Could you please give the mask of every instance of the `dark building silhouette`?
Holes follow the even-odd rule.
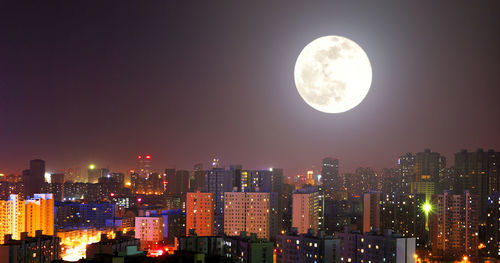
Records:
[[[339,163],[338,159],[334,159],[329,157],[323,159],[322,163],[321,180],[326,198],[335,198],[336,193],[343,191],[344,185],[343,181],[339,173]]]
[[[30,170],[23,170],[23,180],[25,184],[25,192],[26,196],[33,196],[34,193],[40,193],[42,185],[45,181],[45,160],[35,159],[30,161]]]

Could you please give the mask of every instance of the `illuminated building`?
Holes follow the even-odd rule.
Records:
[[[313,231],[318,231],[319,223],[320,203],[318,190],[314,187],[309,187],[301,189],[295,191],[292,196],[293,200],[292,211],[292,227],[298,228],[298,234],[307,233],[309,229],[315,230]]]
[[[469,190],[472,193],[479,195],[480,201],[480,218],[483,223],[486,218],[487,197],[496,191],[500,191],[500,152],[496,152],[493,150],[484,151],[483,149],[479,149],[474,152],[469,152],[465,150],[455,154],[455,176],[457,180],[455,188],[455,192],[461,192],[465,190]]]
[[[65,182],[63,186],[63,200],[61,201],[65,201],[83,199],[87,192],[87,184],[82,182],[70,183],[72,182]]]
[[[113,219],[115,214],[116,204],[107,202],[97,203],[92,202],[88,203],[84,202],[55,202],[55,222],[57,229],[78,228],[101,228],[106,226],[106,220]]]
[[[26,210],[25,208],[26,216],[26,227],[25,231],[31,236],[35,236],[35,232],[38,230],[42,230],[43,234],[50,235],[54,235],[54,200],[52,194],[35,194],[34,197],[26,200]]]
[[[139,216],[154,217],[161,217],[163,222],[163,238],[167,245],[173,245],[176,237],[184,235],[186,232],[185,227],[186,229],[186,214],[180,209],[173,209],[165,210],[163,209],[145,210],[141,213],[142,208],[139,212]]]
[[[336,232],[342,232],[347,227],[353,229],[362,230],[363,208],[363,201],[361,197],[351,197],[345,200],[325,200],[324,230],[326,234],[330,235]]]
[[[104,234],[109,238],[114,238],[114,233],[111,229],[103,230],[99,230],[95,228],[83,228],[85,229],[67,230],[61,230],[57,231],[56,235],[60,240],[61,246],[60,250],[62,259],[69,261],[77,261],[80,259],[85,257],[87,244],[95,243],[100,241]]]
[[[358,232],[350,232],[346,231],[340,233],[336,233],[335,237],[340,239],[341,251],[340,262],[386,262],[390,263],[409,262],[415,262],[414,256],[416,251],[415,238],[409,238],[403,237],[399,234],[394,233],[390,230],[386,230],[382,236],[376,233],[366,233],[362,234]]]
[[[399,233],[404,237],[415,237],[417,250],[428,247],[429,237],[428,232],[425,227],[426,223],[426,218],[425,211],[423,208],[427,201],[425,194],[414,194],[393,193],[389,194],[382,194],[380,202],[380,230],[391,229]]]
[[[374,191],[363,194],[363,233],[375,231],[381,231],[380,226],[380,196],[381,196],[380,192]]]
[[[440,179],[444,177],[444,174],[446,166],[446,158],[437,152],[433,152],[429,149],[425,149],[424,152],[420,152],[416,154],[415,159],[415,165],[414,169],[415,175],[415,181],[424,181],[429,180],[433,182],[438,183]]]
[[[31,196],[35,193],[39,193],[42,185],[45,181],[45,161],[37,159],[30,161],[30,169],[23,171],[23,180],[25,184],[25,196]]]
[[[336,193],[340,192],[344,190],[344,183],[339,173],[339,161],[340,160],[328,157],[323,159],[322,164],[321,179],[321,183],[324,188],[326,198],[336,198]]]
[[[62,201],[63,199],[63,194],[64,188],[63,190],[64,185],[60,183],[45,183],[42,185],[41,192],[45,193],[49,193],[52,194],[55,201]]]
[[[264,238],[269,239],[269,224],[270,194],[268,193],[252,192],[226,192],[225,195],[224,226],[224,233],[229,236],[238,236],[241,232],[254,233],[260,238]]]
[[[26,222],[25,204],[19,195],[11,194],[8,200],[0,200],[0,221],[2,224],[0,228],[0,241],[4,242],[4,235],[10,234],[13,239],[19,240],[22,232],[25,232]]]
[[[478,240],[479,210],[479,203],[478,196],[466,191],[462,194],[453,194],[449,191],[446,191],[442,194],[433,196],[432,201],[432,212],[429,216],[432,253],[436,256],[453,257],[462,257],[464,254],[470,257],[477,256],[478,251],[477,248],[479,244]]]
[[[487,256],[499,259],[500,257],[500,192],[495,192],[491,195],[487,197],[487,217],[485,227],[485,238],[486,254]]]
[[[331,262],[340,262],[340,239],[335,239],[331,236],[315,235],[312,230],[305,234],[298,234],[296,229],[292,229],[289,233],[276,236],[276,263],[283,263],[310,262],[324,263]]]
[[[8,199],[8,197],[12,194],[17,194],[21,196],[21,197],[25,197],[25,187],[24,182],[17,182],[1,181],[0,184],[0,199]]]
[[[147,154],[145,155],[139,155],[137,156],[138,164],[138,169],[137,171],[140,176],[143,177],[143,178],[148,176],[151,172],[151,159],[152,159],[151,155]]]
[[[164,237],[163,233],[164,227],[163,217],[135,217],[135,238],[140,239],[141,241],[141,250],[145,249],[155,248],[162,243]]]
[[[349,196],[362,196],[365,192],[372,191],[378,191],[380,188],[380,179],[378,175],[372,168],[366,167],[360,167],[356,169],[355,174],[344,174],[345,182],[345,188]]]
[[[424,194],[428,200],[436,193],[436,183],[431,181],[418,181],[414,182],[410,182],[410,193],[415,194]]]
[[[199,192],[193,193],[187,193],[186,210],[186,235],[188,235],[190,229],[194,229],[197,235],[202,236],[209,236],[213,235],[214,231],[214,212],[213,193],[203,193]]]
[[[406,154],[399,157],[397,163],[397,175],[399,175],[395,178],[400,179],[396,182],[398,183],[398,188],[400,188],[401,192],[408,193],[410,187],[409,183],[415,181],[415,172],[416,156],[411,153],[406,153]]]
[[[257,234],[252,234],[248,237],[245,232],[241,232],[240,236],[228,236],[224,238],[224,253],[226,257],[231,259],[235,262],[260,263],[273,263],[273,255],[274,243],[266,239],[261,238],[257,238]]]
[[[36,231],[34,237],[28,237],[26,232],[22,233],[19,240],[12,240],[12,236],[8,235],[3,245],[0,245],[0,257],[3,262],[26,262],[49,263],[60,258],[60,238],[54,236],[42,235],[42,231]]]
[[[215,167],[208,171],[207,178],[207,192],[213,193],[214,203],[214,219],[215,223],[214,228],[214,235],[222,235],[224,232],[224,192],[231,192],[232,188],[232,181],[231,174],[223,168]],[[218,167],[218,161],[214,161]]]

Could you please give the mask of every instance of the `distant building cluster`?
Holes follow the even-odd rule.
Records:
[[[160,172],[153,168],[151,154],[138,154],[135,168],[126,173],[114,172],[91,164],[86,169],[72,168],[47,175],[44,160],[31,160],[29,169],[24,170],[21,175],[0,175],[0,253],[13,262],[29,262],[19,257],[35,258],[37,262],[50,262],[55,259],[74,260],[85,258],[100,262],[128,258],[145,262],[152,258],[165,257],[166,262],[190,261],[225,262],[421,262],[445,260],[464,260],[472,262],[484,260],[500,260],[500,179],[499,175],[500,153],[493,150],[461,151],[455,154],[453,166],[448,165],[445,157],[439,153],[427,149],[417,153],[407,153],[397,158],[394,166],[377,171],[369,167],[361,167],[352,172],[340,173],[340,160],[330,157],[324,158],[319,169],[313,168],[299,175],[285,174],[283,169],[275,168],[249,170],[240,165],[223,166],[219,158],[214,158],[208,170],[198,163],[190,170],[166,169]]]

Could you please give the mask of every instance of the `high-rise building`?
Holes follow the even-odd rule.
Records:
[[[135,217],[135,238],[140,239],[141,241],[141,249],[156,248],[160,243],[163,239],[164,235],[163,234],[164,226],[163,217],[159,216],[160,217],[149,217]]]
[[[30,161],[30,169],[23,171],[23,179],[25,186],[26,196],[31,196],[35,193],[39,193],[42,185],[45,181],[45,160],[35,159]]]
[[[415,181],[431,181],[437,183],[439,183],[444,176],[445,171],[446,167],[446,158],[439,153],[433,152],[429,149],[425,149],[424,152],[420,152],[416,154],[415,159],[415,164],[414,168],[415,176]]]
[[[457,258],[466,255],[469,257],[477,256],[478,249],[479,203],[478,196],[466,191],[462,194],[453,194],[449,191],[446,191],[442,194],[434,195],[432,199],[433,208],[430,214],[430,230],[432,251],[433,255],[438,256]]]
[[[254,233],[260,238],[264,238],[269,239],[269,231],[270,193],[250,192],[225,192],[225,199],[224,222],[224,233],[229,236],[238,236],[241,232]]]
[[[223,168],[216,167],[208,171],[207,178],[207,192],[213,193],[214,203],[214,219],[215,223],[214,228],[215,235],[223,235],[224,231],[224,192],[231,192],[232,188],[232,181],[231,174]]]
[[[321,183],[324,189],[326,198],[335,198],[336,193],[338,193],[344,190],[344,183],[339,173],[339,161],[340,160],[328,157],[323,159],[322,164],[321,179]]]
[[[426,228],[426,221],[427,219],[423,208],[427,200],[425,194],[389,193],[391,194],[385,193],[381,195],[380,206],[380,227],[381,231],[385,231],[387,228],[393,230],[405,237],[414,237],[416,240],[416,245],[417,249],[424,249],[428,248],[429,237]]]
[[[64,182],[65,174],[63,173],[52,173],[51,175],[51,179],[50,183],[55,183],[64,184]]]
[[[277,236],[276,241],[276,262],[279,263],[313,262],[321,263],[334,262],[341,262],[340,254],[341,250],[340,244],[340,240],[332,237],[333,236],[315,235],[311,231],[306,234],[298,234],[294,229],[289,233]]]
[[[260,263],[273,263],[273,253],[274,243],[266,239],[259,238],[254,234],[247,236],[244,231],[240,236],[228,236],[224,238],[225,243],[224,250],[225,256],[233,260],[233,262]]]
[[[294,192],[292,197],[293,201],[292,210],[292,227],[297,228],[299,234],[308,233],[309,228],[315,230],[313,231],[318,231],[319,223],[320,202],[319,197],[319,193],[316,187],[309,187],[307,188],[299,189]]]
[[[214,233],[214,210],[213,193],[203,193],[199,192],[193,193],[187,193],[186,210],[186,235],[189,235],[189,231],[193,228],[198,236],[212,236]]]
[[[399,180],[401,191],[405,193],[409,193],[410,183],[411,182],[415,181],[415,171],[416,157],[414,154],[410,153],[406,153],[406,154],[399,157],[397,163],[397,172]]]
[[[195,165],[194,165],[192,174],[190,180],[189,187],[189,191],[191,192],[202,191],[206,191],[206,171],[203,170],[203,168],[202,164],[197,164]]]
[[[481,201],[480,206],[481,215],[480,219],[484,222],[486,217],[487,197],[500,189],[500,173],[499,169],[500,163],[500,152],[496,152],[493,150],[488,150],[486,153],[483,149],[479,149],[475,152],[468,152],[465,150],[455,154],[455,170],[457,179],[457,183],[455,187],[455,192],[459,193],[465,190],[469,190],[473,193],[478,194]]]
[[[179,193],[184,194],[188,192],[189,188],[189,183],[190,175],[189,171],[185,170],[177,170],[176,173],[176,193]]]
[[[60,259],[61,245],[60,247],[61,238],[54,236],[43,235],[41,231],[37,231],[33,237],[28,237],[27,233],[23,232],[20,238],[14,241],[11,235],[6,236],[5,244],[0,245],[0,257],[2,262],[27,262],[46,263],[50,263],[56,260]]]
[[[336,233],[335,237],[341,239],[341,258],[340,262],[369,262],[412,263],[416,261],[414,257],[416,251],[415,238],[402,237],[400,234],[394,233],[390,230],[385,231],[383,235],[380,235],[376,233],[366,233],[362,234],[358,232],[350,232],[346,231],[342,233]]]
[[[166,188],[165,192],[171,194],[173,194],[177,192],[176,187],[176,169],[169,168],[165,169],[164,178],[164,179],[166,187],[164,188]]]
[[[137,172],[140,176],[144,178],[152,172],[151,167],[151,159],[152,159],[151,155],[147,154],[145,155],[139,155],[137,156],[138,164],[138,168]]]
[[[376,191],[372,191],[364,194],[363,197],[363,233],[372,232],[381,232],[380,225],[380,199],[381,193]]]
[[[0,231],[0,243],[3,244],[5,235],[10,234],[13,239],[19,240],[22,232],[25,232],[26,222],[25,204],[19,195],[15,194],[11,194],[8,200],[0,200],[0,220],[1,224]]]
[[[485,251],[486,256],[498,259],[500,259],[500,192],[494,192],[492,195],[488,196],[487,209],[487,215],[485,227],[486,228],[484,242],[486,253]]]
[[[54,200],[52,194],[35,194],[34,197],[26,200],[26,210],[25,208],[26,216],[26,231],[30,236],[34,237],[36,231],[40,230],[44,231],[41,233],[48,235],[54,235]]]

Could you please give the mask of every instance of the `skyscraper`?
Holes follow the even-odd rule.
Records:
[[[187,193],[186,204],[186,235],[189,235],[189,231],[193,228],[198,236],[212,236],[214,233],[214,212],[213,193],[203,193],[199,192],[193,193]]]
[[[444,176],[446,165],[446,158],[439,153],[433,152],[429,149],[425,149],[424,152],[420,152],[416,154],[414,171],[416,176],[415,181],[431,181],[435,183],[439,183]]]
[[[434,195],[432,200],[433,208],[430,214],[430,228],[432,252],[435,256],[454,257],[462,257],[464,254],[470,257],[477,256],[478,238],[479,214],[478,208],[479,204],[478,196],[466,191],[462,194],[453,194],[449,191],[445,191],[444,194]]]
[[[12,194],[7,201],[0,200],[0,222],[2,223],[0,229],[0,244],[4,244],[4,236],[7,234],[11,234],[13,239],[20,240],[20,232],[25,232],[25,220],[26,216],[24,199],[23,201],[20,196],[16,194]]]
[[[30,160],[30,169],[27,171],[23,171],[23,179],[25,186],[26,196],[31,196],[35,193],[39,193],[42,185],[45,181],[45,161],[40,159]]]
[[[242,232],[253,233],[257,235],[257,237],[269,239],[269,218],[270,206],[269,193],[251,192],[225,192],[225,199],[224,224],[224,233],[229,236],[238,236]]]
[[[319,223],[320,203],[319,194],[318,190],[314,187],[310,187],[301,189],[295,191],[292,196],[293,200],[292,211],[292,226],[297,228],[299,234],[308,233],[309,228],[315,230],[313,231],[318,231]]]
[[[322,162],[321,181],[323,186],[326,198],[335,198],[336,193],[338,193],[344,190],[344,183],[339,173],[339,163],[338,159],[334,159],[329,157],[325,157]]]
[[[469,190],[473,193],[478,194],[481,200],[480,207],[482,221],[486,218],[487,197],[499,189],[500,185],[499,177],[500,173],[499,169],[500,163],[500,152],[496,152],[493,150],[488,150],[486,153],[483,149],[479,149],[475,152],[468,152],[465,150],[455,154],[455,169],[457,180],[457,185],[454,187],[457,193],[465,190]]]
[[[224,192],[231,192],[232,188],[232,181],[231,174],[223,168],[218,167],[212,169],[208,171],[207,180],[207,184],[208,192],[213,193],[214,203],[214,216],[215,226],[214,230],[216,235],[222,235],[224,232]]]
[[[140,176],[145,177],[151,173],[151,155],[147,154],[145,155],[139,155],[137,156],[138,164],[138,170],[137,172]]]
[[[364,193],[363,198],[363,233],[371,232],[374,231],[381,232],[380,225],[380,199],[381,193],[376,191],[371,191],[373,192]]]
[[[44,235],[54,235],[54,200],[52,194],[35,194],[34,197],[26,200],[26,231],[30,236],[34,237],[37,230],[42,230]]]

